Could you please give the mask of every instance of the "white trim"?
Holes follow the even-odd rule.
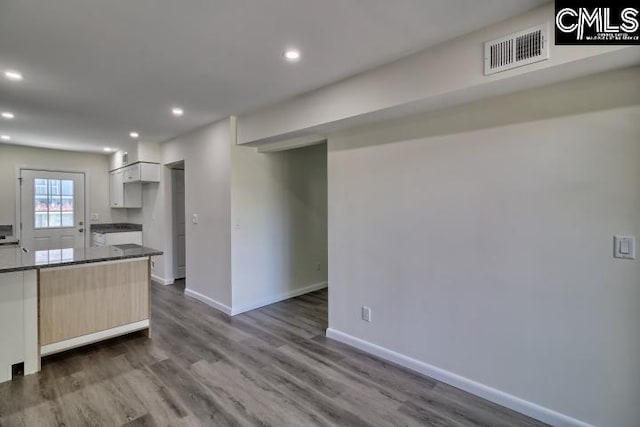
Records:
[[[170,169],[171,195],[171,242],[172,246],[171,261],[174,279],[184,278],[186,275],[186,234],[187,232],[186,221],[184,221],[183,227],[185,246],[183,250],[185,257],[185,264],[182,268],[182,272],[178,264],[179,253],[178,236],[178,213],[180,209],[176,205],[176,193],[178,188],[176,185],[176,169]],[[186,172],[183,166],[182,173],[182,191],[183,195],[182,200],[183,202],[181,207],[183,218],[186,218],[186,203],[185,199],[186,193],[186,186],[185,182]]]
[[[298,296],[325,288],[329,285],[326,281],[299,288],[283,293],[258,301],[236,307],[232,307],[231,314],[233,316],[281,301]]]
[[[185,295],[193,298],[204,303],[209,306],[222,312],[228,315],[231,315],[231,307],[228,306],[210,298],[200,293],[187,288],[185,290]]]
[[[41,356],[49,355],[70,349],[93,343],[110,338],[149,328],[150,323],[149,319],[148,319],[124,325],[98,332],[42,346],[40,350]]]
[[[328,328],[326,332],[327,337],[351,346],[442,382],[453,386],[490,401],[551,425],[558,427],[594,427],[584,422],[496,389],[429,364],[366,341],[331,328]]]
[[[175,282],[174,281],[173,279],[165,279],[161,277],[154,274],[152,274],[151,277],[152,281],[153,281],[165,286],[171,285]]]

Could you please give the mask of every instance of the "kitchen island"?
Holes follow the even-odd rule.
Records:
[[[132,332],[150,329],[150,262],[152,256],[162,255],[161,251],[136,245],[120,245],[116,246],[59,249],[31,252],[15,247],[0,247],[0,383],[12,379],[12,366],[24,362],[24,374],[30,374],[40,370],[40,357]]]

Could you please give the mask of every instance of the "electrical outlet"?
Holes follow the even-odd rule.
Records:
[[[361,310],[362,320],[367,322],[371,322],[371,315],[372,315],[370,307],[363,306]]]
[[[321,263],[317,263],[316,270],[317,271],[321,271]]]

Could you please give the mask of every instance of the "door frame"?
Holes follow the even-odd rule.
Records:
[[[174,280],[186,278],[186,201],[185,199],[186,194],[183,194],[183,205],[182,205],[184,220],[184,230],[185,246],[184,250],[185,254],[185,274],[181,275],[177,274],[179,269],[177,261],[179,252],[178,249],[178,242],[176,238],[177,220],[175,198],[176,191],[174,173],[175,170],[182,170],[183,174],[183,193],[186,193],[186,185],[184,176],[185,172],[184,161],[176,163],[182,163],[182,169],[171,167],[171,224],[172,254],[173,274]]]
[[[85,247],[89,247],[91,234],[90,225],[87,220],[90,210],[90,201],[88,197],[90,181],[89,177],[90,177],[88,170],[77,170],[44,168],[40,167],[32,166],[17,165],[15,168],[15,202],[16,212],[14,233],[18,238],[22,245],[21,207],[22,203],[21,176],[21,171],[25,170],[40,171],[57,173],[74,173],[83,175],[84,183],[84,216],[83,221],[85,230],[84,235]]]

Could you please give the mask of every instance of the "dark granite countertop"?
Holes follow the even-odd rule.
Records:
[[[152,256],[163,255],[162,251],[137,245],[123,245],[123,247],[113,246],[58,249],[50,250],[25,252],[19,248],[15,247],[0,247],[0,273],[64,266],[71,265],[93,263],[134,258],[140,258]]]
[[[104,233],[110,233],[129,232],[142,231],[142,224],[122,223],[106,223],[104,224],[91,224],[90,228],[91,232]]]

